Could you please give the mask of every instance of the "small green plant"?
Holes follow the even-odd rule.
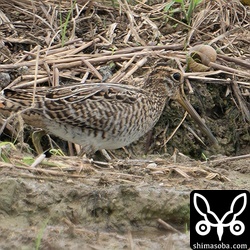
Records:
[[[185,223],[185,234],[189,234],[189,230],[188,223]]]
[[[201,155],[204,160],[205,158],[206,163],[207,161],[208,163],[209,159],[202,151],[202,155]]]
[[[167,4],[164,9],[165,12],[169,12],[172,14],[180,11],[180,9],[178,8],[174,8],[174,6],[173,5],[177,3],[178,5],[178,2],[181,6],[181,11],[184,13],[185,19],[188,25],[192,24],[191,23],[192,13],[193,15],[194,10],[197,6],[199,4],[203,1],[201,0],[173,0],[168,3]]]
[[[50,219],[49,217],[48,219],[47,219],[44,221],[42,226],[38,233],[37,238],[36,237],[35,249],[37,250],[39,249],[41,245],[41,241],[45,230]]]
[[[16,150],[16,148],[14,144],[10,142],[1,142],[0,145],[0,157],[1,161],[8,163],[10,162],[10,159],[11,153],[13,149]]]
[[[50,149],[49,151],[52,155],[57,156],[65,156],[65,155],[61,149]]]
[[[26,156],[22,158],[22,162],[26,164],[26,165],[30,165],[35,161],[34,157],[30,156]]]
[[[114,54],[117,50],[118,49],[112,46],[109,50],[111,50],[112,54],[113,56]]]
[[[66,34],[69,22],[69,20],[73,12],[74,6],[75,8],[76,0],[74,0],[73,4],[72,4],[70,9],[67,14],[65,21],[63,22],[62,12],[60,10],[60,20],[61,34],[62,42],[62,46],[64,46],[66,39]]]

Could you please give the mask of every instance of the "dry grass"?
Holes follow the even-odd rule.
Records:
[[[231,89],[235,98],[235,104],[240,111],[246,122],[250,122],[249,104],[250,92],[250,9],[237,1],[218,0],[212,1],[205,1],[196,9],[192,19],[191,26],[182,21],[183,14],[179,11],[173,14],[164,11],[166,3],[156,3],[152,5],[139,1],[134,5],[129,5],[127,1],[118,0],[113,6],[104,2],[92,1],[58,1],[3,0],[1,4],[0,19],[0,73],[9,73],[11,81],[6,85],[6,81],[1,82],[1,87],[22,88],[37,86],[55,86],[62,83],[79,82],[100,82],[103,78],[103,68],[112,63],[116,63],[116,72],[108,78],[108,82],[138,82],[136,77],[143,75],[145,67],[150,65],[150,59],[156,57],[163,57],[175,61],[180,69],[185,72],[186,64],[186,55],[189,48],[197,44],[209,44],[217,50],[218,56],[216,63],[211,63],[209,72],[186,72],[186,84],[190,84],[189,80],[197,80],[227,86]],[[129,175],[121,173],[119,166],[102,163],[92,163],[76,160],[77,168],[70,169],[72,162],[66,158],[53,159],[57,166],[48,169],[43,167],[31,169],[13,156],[11,163],[1,163],[0,168],[10,168],[15,174],[17,169],[26,170],[22,177],[37,178],[53,178],[53,176],[84,177],[83,171],[99,173],[98,167],[102,165],[102,173],[94,178],[99,178],[105,171],[105,176],[116,174],[125,182],[133,182],[144,177],[137,175]],[[156,161],[146,163],[141,160],[140,164],[154,176],[168,175],[174,171],[185,178],[190,178],[190,171],[208,176],[211,173],[198,167],[189,169],[180,165],[172,165],[168,168]],[[7,133],[13,133],[17,136],[18,132],[9,124],[6,128]],[[157,167],[152,169],[147,166],[151,163],[156,163]],[[128,169],[131,163],[136,168],[136,162],[126,162]],[[117,171],[109,171],[112,165]],[[178,10],[178,5],[172,6]],[[42,162],[47,166],[48,162]],[[221,176],[215,178],[226,178]]]

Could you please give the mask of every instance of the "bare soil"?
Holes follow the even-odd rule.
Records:
[[[50,168],[51,173],[46,173],[45,169],[37,168],[32,170],[16,168],[12,166],[1,165],[0,208],[1,213],[0,220],[0,235],[1,249],[34,249],[38,238],[42,237],[40,249],[189,249],[189,195],[192,190],[199,189],[237,189],[250,190],[250,159],[219,159],[206,163],[185,160],[179,163],[171,163],[169,159],[156,159],[151,161],[139,160],[109,164],[109,167],[98,167],[97,163],[83,163],[82,159],[72,157],[59,160],[63,162],[72,161],[72,173],[77,170],[77,174],[63,173],[63,167],[61,176]],[[171,225],[180,232],[179,234],[165,229],[163,225],[158,222],[160,218]],[[177,156],[177,160],[181,160],[182,156]]]

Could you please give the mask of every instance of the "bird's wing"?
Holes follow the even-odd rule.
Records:
[[[43,113],[48,119],[52,119],[58,122],[71,125],[91,128],[96,129],[108,129],[111,122],[115,123],[124,116],[126,116],[125,112],[130,112],[138,102],[146,96],[146,92],[138,88],[132,86],[108,83],[95,83],[93,84],[81,84],[65,85],[49,89],[45,95]]]
[[[25,108],[39,108],[39,106],[42,102],[43,97],[47,90],[47,88],[38,88],[35,93],[34,95],[33,90],[34,89],[5,89],[1,92],[0,99],[0,109],[4,110],[8,111],[7,110],[16,112],[21,110]]]
[[[56,102],[58,101],[62,101],[66,103],[74,103],[81,102],[88,99],[98,99],[103,98],[107,101],[114,99],[119,100],[123,102],[127,99],[128,102],[131,101],[138,96],[138,93],[145,93],[145,91],[130,85],[126,85],[110,83],[94,83],[90,84],[77,84],[63,85],[56,87],[51,88],[46,92],[45,97],[46,101],[52,101]]]

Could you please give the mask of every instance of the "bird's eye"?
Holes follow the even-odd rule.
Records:
[[[178,72],[172,74],[172,78],[177,81],[179,81],[181,78],[181,74]]]

